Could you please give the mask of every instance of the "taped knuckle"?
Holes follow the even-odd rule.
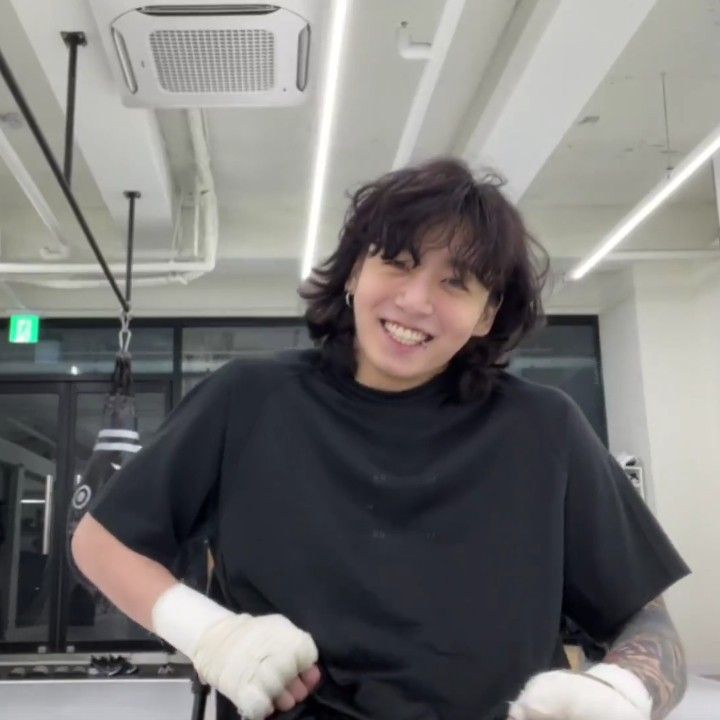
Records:
[[[285,691],[285,687],[288,682],[283,673],[279,672],[278,668],[272,657],[268,657],[260,662],[255,671],[253,679],[253,683],[257,685],[265,692],[267,696],[273,699],[277,698]]]
[[[300,637],[299,636],[295,652],[296,654],[298,669],[299,672],[304,672],[317,663],[319,655],[317,647],[311,635],[303,631]]]
[[[262,720],[274,711],[273,705],[270,697],[263,690],[253,683],[244,683],[238,687],[232,700],[241,714],[250,720]]]

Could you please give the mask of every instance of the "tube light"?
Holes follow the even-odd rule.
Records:
[[[316,155],[306,239],[300,278],[304,280],[310,274],[316,245],[321,209],[324,191],[332,130],[335,112],[341,54],[350,0],[335,0],[329,37],[330,41],[328,50],[327,71],[325,79],[324,99],[321,111],[321,118]]]
[[[586,274],[621,242],[707,161],[720,149],[720,126],[718,126],[674,169],[670,176],[662,181],[624,218],[613,229],[591,254],[588,258],[570,271],[567,276],[573,280],[579,280]]]

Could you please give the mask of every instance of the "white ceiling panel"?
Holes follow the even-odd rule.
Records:
[[[675,164],[693,149],[720,121],[720,4],[715,0],[658,0],[655,6],[571,127],[528,189],[523,201],[526,206],[555,205],[624,205],[636,203],[660,180],[669,165]],[[704,182],[694,183],[692,195],[685,189],[669,202],[712,201],[712,186]],[[668,155],[662,85],[662,73],[665,77],[669,146]]]
[[[445,55],[439,57],[427,111],[416,119],[420,126],[410,154],[413,161],[452,151],[476,166],[489,163],[508,176],[529,223],[560,269],[589,249],[660,180],[668,163],[677,163],[720,119],[720,0],[633,0],[598,3],[594,0],[424,0],[352,0],[342,57],[338,96],[316,255],[317,262],[334,249],[347,203],[346,194],[390,169],[430,61],[403,59],[398,52],[397,29],[405,21],[413,41],[433,43],[449,8],[464,6]],[[133,293],[135,314],[289,314],[301,310],[295,294],[305,240],[323,94],[331,1],[309,0],[312,31],[309,85],[305,103],[289,108],[205,108],[204,115],[219,216],[218,263],[214,272],[186,285],[139,288]],[[59,159],[63,148],[66,51],[58,37],[59,30],[86,29],[92,46],[80,50],[73,187],[108,260],[122,260],[127,203],[115,197],[136,178],[150,187],[137,206],[136,256],[154,257],[170,248],[169,228],[153,231],[153,218],[168,218],[164,174],[169,188],[190,192],[197,173],[185,111],[124,108],[85,0],[32,0],[0,0],[0,43]],[[625,243],[623,249],[709,248],[717,235],[716,193],[708,165]],[[14,179],[0,164],[0,261],[37,261],[48,234]],[[20,304],[52,315],[116,314],[117,304],[109,288],[61,290],[24,284],[0,276],[0,309],[6,313]],[[64,228],[76,260],[91,260],[90,250],[27,128],[2,125],[2,114],[18,110],[0,81],[0,124]],[[608,296],[604,286],[620,269],[616,263],[553,300],[566,311],[598,307]],[[666,73],[670,154],[666,150],[660,74]],[[124,0],[91,0],[120,7]],[[592,17],[578,8],[592,8]]]

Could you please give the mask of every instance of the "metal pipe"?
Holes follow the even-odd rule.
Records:
[[[418,42],[413,41],[407,28],[408,24],[407,21],[402,21],[396,33],[396,37],[398,52],[403,59],[414,60],[429,60],[432,56],[432,43]]]
[[[46,475],[44,515],[44,520],[42,540],[42,555],[48,556],[50,552],[50,544],[52,517],[53,502],[54,496],[54,475]]]
[[[127,191],[123,194],[128,198],[129,202],[128,236],[127,245],[127,256],[125,280],[126,280],[126,288],[125,297],[129,306],[131,302],[132,276],[133,246],[134,234],[135,200],[141,196],[140,192],[136,191]]]
[[[69,186],[71,186],[72,160],[74,125],[76,86],[77,50],[78,45],[87,45],[86,38],[84,32],[60,32],[65,43],[69,48],[69,60],[67,93],[65,139],[64,172],[64,176]]]
[[[213,178],[209,161],[209,152],[202,111],[198,109],[189,109],[187,114],[198,175],[195,190],[195,205],[201,210],[204,251],[202,259],[195,261],[170,261],[135,263],[133,269],[135,275],[143,273],[162,273],[166,274],[134,280],[135,287],[161,285],[179,282],[184,284],[214,270],[217,262],[218,238],[218,210]],[[0,275],[12,275],[12,281],[60,289],[101,287],[103,282],[99,280],[41,280],[43,275],[97,274],[99,270],[95,263],[31,263],[13,262],[0,264]],[[121,276],[127,271],[126,263],[110,263],[111,271]],[[173,233],[181,231],[183,209],[179,207],[177,215],[177,226]],[[194,247],[198,246],[198,236],[194,240]],[[200,222],[195,231],[200,232]]]
[[[0,263],[0,275],[56,275],[79,274],[96,274],[100,271],[95,263],[30,263],[14,262],[12,263]],[[172,261],[136,263],[133,269],[135,273],[187,272],[208,271],[213,269],[206,260],[190,261]],[[109,268],[123,278],[126,271],[126,262],[111,262]],[[13,277],[11,281],[15,282],[18,278]]]
[[[177,283],[185,285],[201,276],[205,275],[207,271],[200,271],[191,273],[172,273],[156,276],[151,276],[133,279],[133,287],[155,287]],[[95,288],[104,286],[105,282],[101,279],[63,280],[45,280],[23,277],[17,279],[17,282],[56,289],[72,289]]]
[[[87,239],[105,275],[123,310],[129,313],[129,308],[114,278],[111,273],[88,225],[50,149],[48,144],[9,67],[1,50],[0,51],[0,72],[33,134],[54,175]]]

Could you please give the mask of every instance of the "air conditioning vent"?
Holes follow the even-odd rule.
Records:
[[[148,6],[124,13],[112,22],[111,31],[124,84],[124,100],[127,105],[148,107],[249,106],[293,105],[302,101],[307,83],[310,31],[308,22],[298,14],[273,5],[248,4],[244,5],[182,5]]]
[[[172,93],[192,93],[197,94],[270,92],[275,84],[274,61],[275,51],[273,34],[261,29],[242,30],[168,30],[152,32],[149,39],[160,85],[166,91]]]

